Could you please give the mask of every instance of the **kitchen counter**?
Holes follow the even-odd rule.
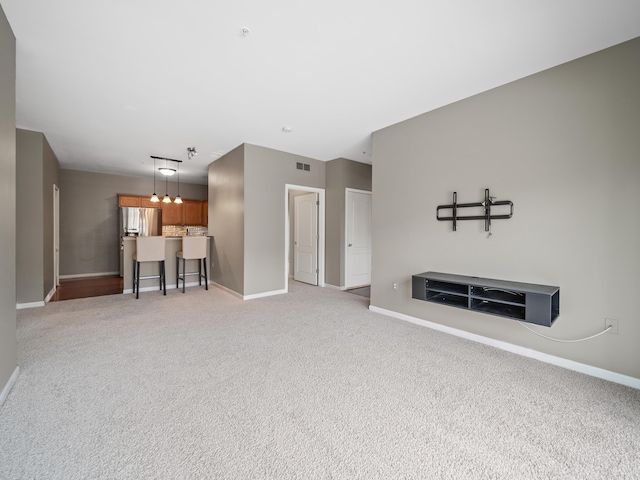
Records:
[[[166,285],[167,289],[178,287],[174,282],[176,278],[176,253],[182,250],[182,237],[165,236],[165,263]],[[133,293],[133,255],[136,251],[136,237],[123,237],[123,293]],[[158,262],[143,262],[141,265],[141,276],[152,275],[159,275],[159,266]],[[142,292],[146,291],[159,290],[159,278],[153,279],[141,280],[140,291]],[[208,277],[210,280],[211,262],[211,253],[212,237],[207,237],[207,271]],[[186,273],[197,271],[197,260],[187,260]],[[186,287],[191,286],[198,285],[197,275],[187,278]],[[192,279],[191,284],[188,278]]]

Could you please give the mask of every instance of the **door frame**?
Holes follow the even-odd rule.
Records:
[[[285,240],[284,263],[283,267],[284,273],[284,290],[288,292],[289,278],[289,264],[290,244],[289,195],[291,190],[303,191],[310,193],[317,193],[319,205],[318,208],[318,287],[325,287],[325,189],[291,184],[285,184],[284,206],[285,226]]]
[[[345,188],[344,215],[345,213],[344,222],[343,252],[344,264],[344,273],[343,284],[345,289],[354,288],[347,285],[348,273],[348,210],[347,193],[355,193],[372,195],[372,191],[369,191],[351,188]]]
[[[58,285],[59,287],[60,275],[59,273],[60,269],[60,260],[59,256],[60,250],[60,203],[59,198],[60,192],[59,187],[55,184],[53,184],[53,264],[54,262],[53,269],[54,279],[53,288],[54,292]]]

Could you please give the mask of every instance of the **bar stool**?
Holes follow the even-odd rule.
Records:
[[[176,288],[179,288],[179,280],[183,280],[182,292],[185,293],[186,280],[186,276],[193,275],[198,275],[199,279],[199,285],[202,285],[202,278],[204,277],[205,283],[205,289],[208,290],[208,283],[206,262],[207,252],[207,238],[203,236],[191,236],[193,237],[184,236],[182,239],[182,251],[176,252]],[[198,260],[198,272],[186,273],[186,260],[193,259]],[[182,259],[182,275],[180,272],[180,259]],[[202,266],[204,266],[204,275],[202,273]]]
[[[133,289],[136,294],[136,299],[139,299],[140,280],[155,278],[160,278],[160,288],[166,296],[165,254],[165,237],[161,236],[144,236],[136,238],[136,252],[133,256]],[[140,264],[143,262],[151,262],[154,261],[159,262],[159,275],[140,276]]]

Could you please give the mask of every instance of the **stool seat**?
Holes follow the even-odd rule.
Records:
[[[198,275],[199,285],[202,285],[202,278],[204,278],[205,284],[205,289],[208,290],[208,281],[206,260],[207,254],[207,238],[203,236],[186,236],[182,238],[182,250],[176,253],[176,287],[179,288],[179,281],[182,280],[182,292],[185,293],[186,281],[186,276],[193,275]],[[198,272],[186,273],[186,260],[198,260]],[[182,273],[180,273],[180,260],[182,260]],[[204,268],[204,276],[202,271]]]
[[[165,296],[166,294],[165,250],[165,237],[161,236],[136,237],[136,251],[133,255],[133,289],[136,294],[136,299],[139,299],[140,280],[155,278],[160,278],[159,286]],[[154,275],[140,276],[140,264],[144,262],[153,262],[155,261],[159,262],[159,275]]]

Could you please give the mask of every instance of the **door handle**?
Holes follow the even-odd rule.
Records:
[[[352,247],[352,244],[350,243],[349,242],[348,247]]]

